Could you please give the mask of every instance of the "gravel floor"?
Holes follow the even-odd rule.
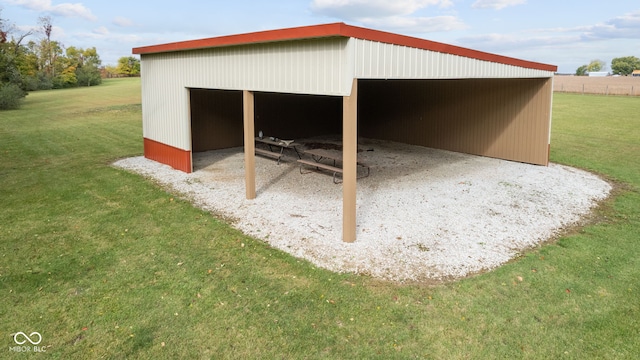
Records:
[[[371,165],[371,176],[357,180],[357,240],[353,243],[342,242],[342,186],[334,184],[329,173],[301,174],[292,153],[279,165],[272,159],[256,157],[256,200],[245,200],[244,167],[242,147],[194,154],[194,173],[187,174],[142,157],[119,160],[115,165],[154,179],[187,197],[197,206],[232,219],[233,226],[282,250],[333,271],[358,273],[395,281],[416,281],[457,277],[494,268],[510,260],[523,250],[551,238],[563,228],[575,223],[610,192],[611,185],[589,172],[555,164],[545,167],[518,163],[390,142],[361,139],[359,159]]]

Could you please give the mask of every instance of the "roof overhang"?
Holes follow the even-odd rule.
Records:
[[[133,48],[133,54],[150,54],[183,51],[221,47],[235,46],[274,42],[301,40],[318,38],[341,37],[354,38],[380,42],[449,54],[508,65],[553,72],[557,71],[557,66],[513,58],[428,40],[376,30],[348,25],[343,23],[333,23],[329,24],[280,29],[209,38],[176,42]]]

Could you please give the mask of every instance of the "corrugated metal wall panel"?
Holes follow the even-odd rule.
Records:
[[[185,150],[191,150],[190,114],[188,88],[239,90],[305,94],[334,95],[342,96],[350,94],[353,75],[353,52],[349,47],[349,38],[326,38],[306,40],[228,47],[189,51],[142,55],[143,127],[143,136]]]
[[[415,81],[393,80],[361,80],[359,84],[359,122],[360,134],[365,137],[390,140],[448,150],[543,165],[548,164],[548,140],[550,112],[549,99],[551,92],[551,79],[469,79],[465,80],[431,80]]]
[[[355,77],[362,79],[405,79],[414,78],[431,79],[476,78],[546,78],[554,76],[552,72],[496,63],[426,50],[391,44],[352,38],[351,42],[356,52],[355,67]]]
[[[142,61],[142,99],[143,121],[143,136],[184,150],[190,150],[189,110],[188,91],[177,82],[175,76],[167,76],[163,78],[162,74],[171,72],[162,58],[157,61]]]

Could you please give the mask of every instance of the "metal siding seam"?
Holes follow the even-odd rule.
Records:
[[[368,53],[369,59],[369,63],[367,69],[367,77],[370,78],[372,77],[375,58],[373,55],[375,50],[374,47],[374,43],[368,43],[369,51],[369,55]]]
[[[282,54],[280,50],[280,44],[277,43],[272,46],[273,51],[271,54],[269,63],[272,76],[271,81],[270,87],[283,91],[282,85],[281,81],[284,74],[282,61],[283,59]]]
[[[373,43],[371,44],[371,48],[372,54],[370,55],[371,57],[371,66],[369,70],[370,74],[369,75],[370,78],[375,78],[378,72],[377,68],[380,60],[380,56],[379,52],[378,43]]]
[[[314,69],[312,83],[312,88],[316,93],[319,92],[322,86],[321,81],[321,63],[322,63],[321,59],[322,53],[320,44],[316,43],[313,47],[312,58],[312,64]]]
[[[335,93],[338,92],[336,88],[336,78],[340,76],[342,72],[341,71],[341,64],[346,63],[347,59],[342,59],[342,53],[343,49],[342,45],[340,41],[335,41],[333,47],[333,51],[334,55],[331,60],[330,70],[334,70],[332,72],[330,87],[331,87],[331,93]]]
[[[366,66],[366,77],[368,78],[372,77],[372,71],[374,63],[374,59],[373,52],[374,52],[373,43],[367,42],[366,42],[368,50],[366,55],[368,60]]]
[[[384,55],[384,63],[382,69],[382,78],[388,79],[393,76],[393,69],[395,57],[394,58],[395,52],[395,48],[393,45],[389,46],[383,43],[380,43],[380,47],[383,49]]]
[[[373,77],[379,78],[380,77],[384,77],[384,75],[382,76],[379,75],[384,74],[384,66],[386,62],[386,57],[384,53],[384,49],[381,49],[381,44],[378,42],[376,42],[376,55],[374,59],[376,62],[376,66],[372,69],[373,73],[372,72]]]
[[[372,51],[370,43],[363,41],[361,41],[363,45],[363,51],[361,55],[363,59],[362,76],[363,77],[369,78],[370,76],[370,70],[372,63],[373,59],[372,61],[371,51]]]
[[[415,56],[414,61],[414,77],[418,78],[422,78],[421,74],[422,72],[422,59],[424,52],[420,51],[416,49],[414,53]]]
[[[396,47],[398,48],[398,52],[399,58],[398,60],[400,65],[402,69],[402,78],[406,78],[408,75],[407,76],[407,71],[409,68],[407,62],[407,54],[408,48],[400,47]]]
[[[357,77],[362,78],[364,77],[365,59],[365,48],[364,50],[365,45],[363,41],[356,39],[349,39],[350,44],[355,42],[354,48],[355,46],[355,68],[357,72]]]
[[[375,66],[372,67],[372,77],[375,78],[380,78],[381,76],[379,75],[383,74],[384,64],[386,62],[386,58],[384,55],[384,51],[380,49],[380,44],[381,43],[377,42],[375,43],[374,54],[373,59]]]
[[[422,52],[417,49],[412,49],[411,52],[411,59],[412,57],[411,64],[411,78],[420,78],[420,62],[419,60],[422,53]]]

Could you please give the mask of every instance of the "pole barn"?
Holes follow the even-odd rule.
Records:
[[[356,240],[356,167],[358,136],[392,141],[540,165],[548,165],[550,138],[553,77],[556,66],[517,59],[401,35],[337,23],[249,33],[133,48],[133,53],[141,55],[144,156],[182,171],[192,172],[192,152],[244,146],[246,199],[255,199],[255,138],[257,129],[286,138],[298,138],[330,134],[342,134],[343,150],[343,240],[349,242]]]

